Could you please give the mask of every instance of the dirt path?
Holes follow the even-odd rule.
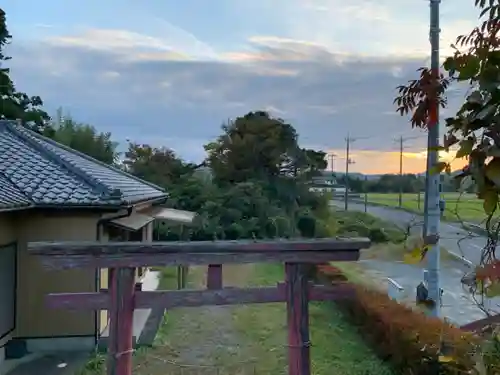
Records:
[[[163,347],[162,359],[171,367],[183,368],[182,372],[178,371],[173,373],[205,373],[224,374],[226,370],[228,374],[251,374],[254,360],[248,357],[248,352],[245,348],[245,339],[234,326],[233,319],[233,313],[237,306],[208,306],[196,308],[180,308],[172,311],[166,315],[166,323],[159,334],[159,345]],[[226,265],[223,269],[223,278],[225,286],[244,286],[251,276],[253,265]],[[206,287],[206,267],[194,267],[190,269],[187,287],[191,289],[200,289]]]
[[[282,303],[270,303],[233,306],[181,308],[168,312],[153,347],[136,354],[134,375],[209,375],[287,375],[287,353],[286,306]],[[327,303],[310,303],[310,325],[313,348],[311,352],[312,372],[317,375],[327,375],[334,373],[349,375],[363,375],[367,374],[392,375],[388,365],[379,360],[364,342],[356,327],[352,327],[332,305]],[[223,266],[224,286],[271,286],[284,279],[284,271],[281,266],[272,264]],[[200,289],[205,287],[206,267],[194,267],[189,270],[188,288]],[[163,279],[165,289],[172,289],[175,282],[174,273]]]

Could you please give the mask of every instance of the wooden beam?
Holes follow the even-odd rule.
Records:
[[[309,303],[308,282],[303,268],[304,264],[288,263],[285,265],[287,312],[288,338],[288,375],[310,375],[311,371],[310,366],[310,349],[309,326],[309,312],[308,307]]]
[[[330,252],[340,250],[345,251],[366,248],[370,246],[370,241],[366,238],[328,238],[324,239],[290,239],[259,241],[249,240],[227,241],[188,241],[166,242],[49,242],[33,242],[28,244],[28,251],[33,254],[44,255],[101,255],[133,254],[186,253],[235,253],[258,252],[286,252],[309,251],[325,251]]]
[[[196,307],[210,305],[230,305],[256,303],[285,302],[286,298],[285,283],[280,283],[275,287],[236,288],[228,287],[218,290],[187,290],[165,291],[143,291],[135,292],[135,308],[155,308],[162,307],[168,309],[179,307]],[[77,310],[102,310],[109,309],[110,295],[106,292],[99,293],[59,293],[46,296],[47,307]],[[347,284],[337,284],[333,286],[326,286],[312,285],[308,286],[310,301],[323,301],[350,298],[354,295],[354,289]]]
[[[267,263],[282,263],[286,262],[303,263],[326,263],[332,261],[357,261],[359,257],[359,250],[312,251],[277,251],[234,253],[208,253],[204,254],[186,253],[164,253],[112,254],[102,255],[89,253],[84,255],[38,255],[43,266],[49,269],[100,268],[140,267],[151,266],[168,266],[191,265],[224,264]]]
[[[486,327],[500,323],[500,314],[496,314],[498,315],[491,316],[478,320],[469,323],[464,325],[460,326],[460,329],[467,331],[475,332],[479,332],[486,328]]]

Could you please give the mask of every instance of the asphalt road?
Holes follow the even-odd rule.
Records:
[[[462,325],[482,318],[486,315],[475,304],[467,290],[463,287],[460,280],[468,269],[462,262],[454,262],[450,264],[442,264],[440,276],[441,286],[444,290],[443,299],[442,314],[457,324]],[[360,261],[363,266],[384,276],[393,279],[404,288],[400,299],[415,300],[415,289],[422,279],[423,271],[421,267],[404,264],[400,262],[390,262],[371,260]],[[479,262],[480,251],[486,242],[486,237],[467,232],[456,224],[442,223],[440,230],[441,245],[448,250],[461,255],[474,263]],[[367,206],[367,212],[382,219],[404,228],[409,224],[415,233],[420,232],[423,220],[421,216],[404,211],[380,206]],[[500,310],[500,298],[494,298],[487,301],[489,308],[493,311]],[[364,211],[364,204],[349,202],[349,210]],[[344,201],[331,201],[331,204],[343,210],[344,206]]]
[[[482,236],[478,234],[469,232],[462,228],[457,224],[441,222],[440,229],[440,238],[441,246],[448,250],[466,258],[475,264],[479,263],[481,250],[486,242],[486,237]],[[392,222],[399,226],[404,228],[411,224],[412,231],[416,233],[421,232],[422,228],[423,218],[421,215],[411,213],[406,211],[380,206],[373,206],[367,205],[367,212],[386,221]],[[349,202],[349,210],[364,211],[364,203]],[[332,204],[344,210],[344,202],[333,200]]]

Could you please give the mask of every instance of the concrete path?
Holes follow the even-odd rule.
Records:
[[[77,375],[85,363],[89,358],[89,353],[81,352],[59,352],[57,353],[43,353],[37,356],[29,356],[21,360],[21,363],[14,366],[6,371],[6,375],[34,375],[38,374],[49,375]],[[133,331],[136,346],[148,346],[152,345],[159,327],[163,319],[164,313],[164,308],[159,308],[155,309],[138,309],[134,311]],[[147,291],[157,290],[159,283],[159,273],[154,271],[148,271],[142,281],[143,283],[142,290]],[[106,336],[100,341],[106,341]],[[0,375],[4,375],[0,370]]]
[[[473,301],[469,292],[463,288],[460,280],[468,268],[457,262],[452,264],[447,264],[441,268],[441,286],[444,291],[442,313],[458,325],[462,325],[485,317],[485,315]],[[480,252],[487,239],[477,234],[467,232],[456,224],[441,223],[441,244],[448,250],[464,256],[475,264],[479,262]],[[359,262],[365,267],[378,272],[397,281],[405,290],[405,298],[415,300],[415,288],[422,279],[423,272],[421,267],[409,265],[399,262],[385,262],[373,260],[367,260]],[[396,209],[380,206],[367,206],[367,212],[379,218],[396,224],[402,227],[412,224],[412,231],[418,233],[421,229],[423,218],[419,215]],[[494,298],[487,301],[487,304],[492,311],[500,311],[500,298]],[[349,210],[364,211],[364,204],[349,202]],[[344,209],[344,201],[331,201],[331,205]]]
[[[61,352],[59,353],[47,354],[43,356],[22,364],[7,372],[7,375],[73,375],[78,373],[88,359],[89,357],[88,353]]]

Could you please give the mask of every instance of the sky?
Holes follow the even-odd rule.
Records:
[[[334,169],[344,169],[346,137],[354,139],[351,145],[352,171],[367,173],[397,173],[399,169],[398,137],[404,136],[404,171],[410,173],[421,172],[425,167],[426,134],[420,130],[412,130],[406,118],[398,115],[392,102],[396,93],[395,87],[416,77],[415,69],[429,64],[429,6],[426,0],[144,0],[87,0],[83,2],[74,0],[3,0],[2,4],[13,39],[6,52],[13,57],[6,64],[18,89],[32,95],[40,95],[51,114],[61,106],[78,121],[93,124],[98,130],[111,132],[115,140],[125,145],[127,140],[171,148],[188,161],[200,161],[204,156],[203,146],[221,133],[220,125],[224,122],[253,110],[264,110],[291,123],[297,129],[301,146],[324,150],[335,155]],[[441,0],[441,57],[451,54],[450,45],[459,34],[467,33],[477,22],[478,11],[473,8],[473,0]],[[441,116],[451,115],[465,95],[458,89],[450,93],[450,105]]]

